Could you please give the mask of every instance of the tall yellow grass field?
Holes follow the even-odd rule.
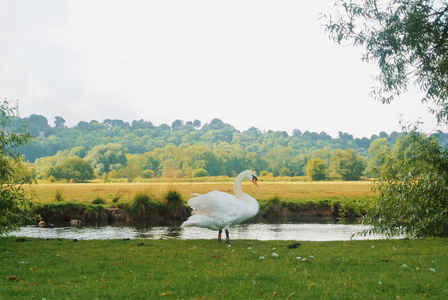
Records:
[[[190,198],[192,193],[204,194],[214,190],[218,190],[230,193],[233,193],[233,182],[158,182],[156,183],[64,183],[41,183],[25,188],[29,191],[32,191],[35,195],[34,202],[45,203],[55,202],[55,194],[61,194],[63,202],[70,202],[75,201],[83,203],[90,203],[95,199],[99,197],[110,203],[118,194],[121,203],[131,201],[136,193],[145,192],[160,200],[163,200],[163,195],[170,189],[174,189],[178,191],[186,201]],[[259,181],[259,188],[255,187],[251,182],[243,182],[243,190],[258,200],[262,202],[276,196],[285,201],[292,202],[351,199],[355,198],[359,199],[372,198],[378,194],[372,191],[370,182],[363,181],[349,182],[267,182]]]

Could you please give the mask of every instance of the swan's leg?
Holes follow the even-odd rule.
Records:
[[[218,235],[218,242],[221,242],[222,241],[221,237],[222,231],[220,228]]]
[[[229,234],[229,230],[227,229],[225,229],[226,237],[226,242],[228,243],[232,243],[232,241],[230,239]]]

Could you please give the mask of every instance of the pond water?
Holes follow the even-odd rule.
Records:
[[[217,232],[207,229],[190,227],[183,229],[179,226],[118,226],[107,225],[103,226],[74,226],[52,227],[24,226],[21,231],[10,232],[9,236],[22,237],[74,239],[82,240],[97,239],[213,239],[217,238]],[[252,224],[247,224],[237,225],[230,228],[230,239],[280,240],[317,241],[339,241],[350,240],[353,234],[365,229],[369,227],[359,224],[312,223],[265,224],[267,223],[256,223]],[[385,239],[385,236],[377,235],[372,235],[368,236],[357,236],[352,239],[356,240],[365,239]]]

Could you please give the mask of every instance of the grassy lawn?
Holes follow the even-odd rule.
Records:
[[[260,298],[289,299],[421,299],[425,298],[440,299],[448,297],[448,239],[354,241],[340,242],[303,242],[299,248],[289,249],[287,245],[295,242],[239,240],[230,245],[212,240],[88,240],[84,241],[28,239],[24,242],[17,242],[17,238],[3,237],[0,241],[0,299],[200,299],[256,299]]]
[[[126,202],[131,201],[135,194],[139,192],[147,192],[159,200],[163,198],[163,194],[172,188],[180,192],[184,200],[188,200],[192,193],[204,194],[213,190],[219,190],[231,193],[233,192],[233,182],[156,182],[152,183],[85,183],[71,184],[67,183],[63,184],[57,183],[41,183],[26,188],[33,191],[36,195],[35,202],[46,203],[55,202],[55,194],[60,193],[64,201],[70,202],[75,201],[83,203],[91,203],[93,199],[99,197],[104,199],[109,202],[118,195],[121,195],[120,202]],[[347,182],[274,182],[260,180],[258,189],[251,183],[247,182],[243,183],[243,190],[261,202],[266,201],[277,195],[281,200],[286,202],[327,201],[337,201],[343,199],[371,199],[377,194],[371,191],[369,182],[363,181]]]

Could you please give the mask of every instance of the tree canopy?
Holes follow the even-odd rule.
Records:
[[[391,1],[369,0],[336,0],[334,6],[336,12],[330,15],[322,15],[327,21],[326,28],[332,39],[339,43],[348,42],[355,46],[359,46],[364,48],[363,60],[376,62],[381,72],[376,78],[380,85],[374,88],[373,95],[382,102],[387,103],[408,90],[410,83],[416,83],[425,94],[424,100],[434,105],[432,109],[439,122],[448,122],[448,5],[446,1],[423,0],[397,0]]]
[[[403,133],[394,132],[390,133],[381,132],[370,137],[355,138],[349,133],[341,132],[334,138],[324,132],[319,133],[306,131],[294,130],[292,136],[283,131],[262,131],[254,127],[241,131],[218,119],[213,119],[211,123],[206,123],[201,127],[194,127],[201,124],[200,120],[190,121],[174,120],[177,125],[173,128],[165,124],[154,126],[150,121],[138,120],[130,124],[121,120],[106,119],[101,123],[94,120],[80,122],[71,128],[58,125],[52,127],[47,124],[45,116],[33,117],[40,122],[34,125],[30,123],[29,127],[38,126],[31,131],[38,132],[30,144],[20,146],[18,150],[24,154],[24,160],[32,164],[30,171],[34,171],[41,179],[52,168],[60,167],[67,159],[76,157],[82,158],[93,166],[98,177],[104,173],[108,176],[126,178],[131,181],[138,177],[169,176],[190,177],[195,169],[205,169],[210,176],[221,175],[231,176],[246,169],[251,169],[259,173],[266,171],[276,176],[289,174],[293,176],[305,176],[308,160],[318,157],[324,161],[326,170],[330,168],[331,160],[337,150],[343,151],[352,149],[356,155],[350,158],[360,157],[369,167],[362,175],[373,177],[379,176],[374,170],[381,160],[371,161],[371,157],[376,155],[370,147],[376,140],[381,139],[385,147],[391,148],[396,143],[402,143],[401,137]],[[10,127],[13,131],[20,128],[20,122],[29,122],[28,118],[12,117]],[[333,171],[327,178],[348,180],[359,177],[344,176]],[[444,146],[448,145],[448,134],[437,133],[439,143]],[[333,168],[341,168],[342,164],[334,165]],[[60,177],[77,181],[80,179]]]
[[[335,0],[336,14],[325,16],[328,21],[326,28],[333,39],[339,43],[346,41],[365,48],[363,60],[376,62],[381,72],[377,78],[380,85],[373,90],[374,96],[387,104],[407,90],[412,80],[425,94],[424,100],[432,105],[431,109],[439,123],[448,123],[448,2],[429,0],[399,0],[387,1],[367,0],[363,1],[351,0]],[[414,128],[409,135],[398,136],[391,150],[386,140],[379,139],[372,143],[369,149],[370,158],[367,171],[371,174],[380,176],[373,186],[380,193],[379,197],[365,217],[364,222],[374,226],[362,233],[383,233],[389,235],[403,234],[418,237],[435,236],[444,237],[448,236],[448,205],[447,184],[448,156],[446,147],[441,147],[440,142],[435,136],[425,136]]]

